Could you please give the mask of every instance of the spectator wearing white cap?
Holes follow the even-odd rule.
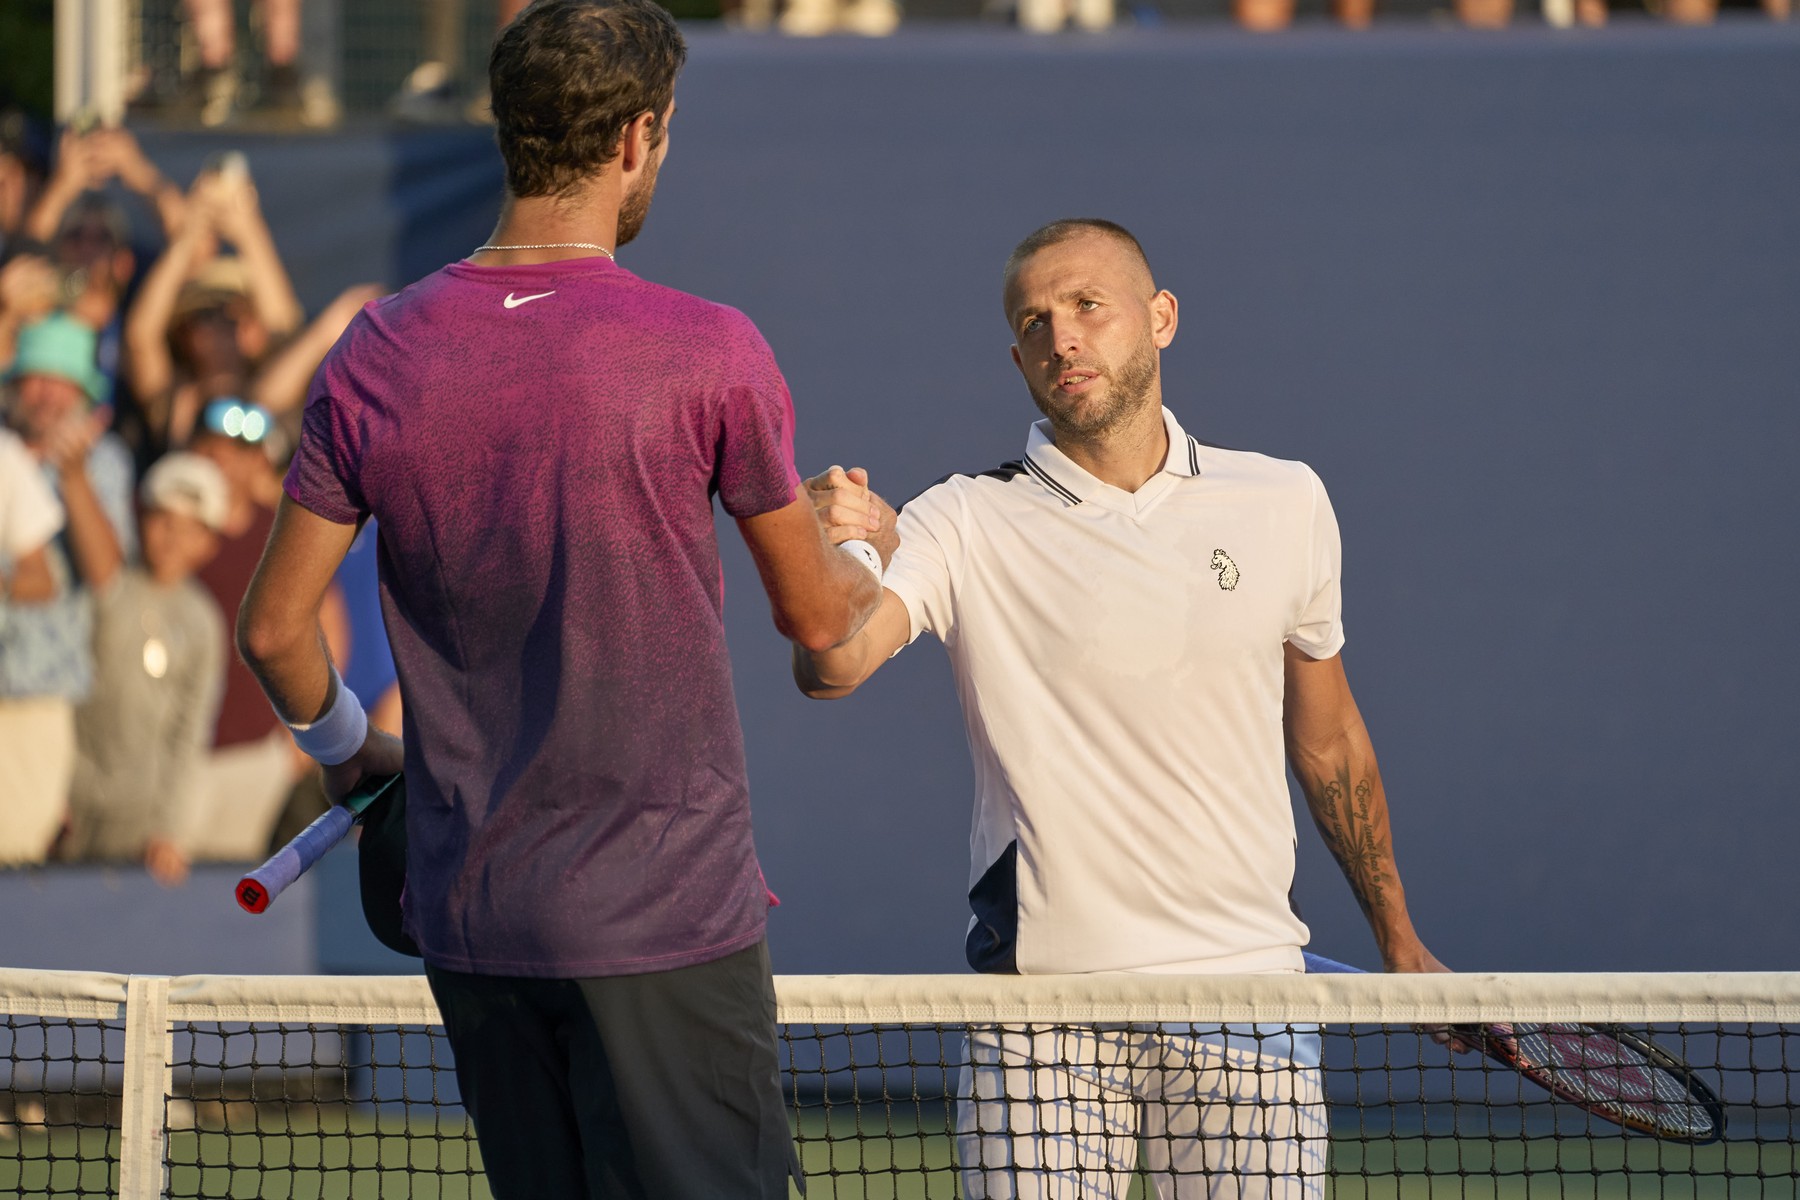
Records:
[[[93,666],[91,646],[93,594],[106,588],[136,551],[132,510],[133,470],[130,454],[118,437],[106,432],[106,413],[95,407],[105,381],[95,363],[96,337],[92,330],[64,314],[54,314],[20,331],[16,357],[5,376],[5,415],[64,508],[67,526],[45,549],[55,589],[51,600],[28,604],[0,603],[0,864],[42,862],[64,817],[75,756],[73,709],[90,691]]]
[[[197,825],[217,817],[203,810],[200,781],[223,685],[224,619],[217,605],[193,575],[217,554],[229,504],[227,480],[214,463],[193,453],[174,453],[159,460],[146,474],[139,491],[142,565],[125,568],[96,598],[94,689],[76,713],[77,763],[70,795],[68,827],[58,849],[58,858],[143,862],[160,882],[171,885],[184,880]]]

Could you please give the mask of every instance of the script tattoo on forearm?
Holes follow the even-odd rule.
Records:
[[[1387,867],[1390,861],[1388,839],[1379,833],[1373,813],[1374,785],[1369,777],[1353,782],[1348,764],[1338,768],[1336,779],[1316,781],[1319,802],[1316,810],[1320,828],[1331,852],[1340,864],[1365,915],[1386,907],[1394,878]]]

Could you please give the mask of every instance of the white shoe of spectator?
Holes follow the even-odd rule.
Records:
[[[205,74],[203,78],[198,117],[200,125],[210,128],[220,126],[229,121],[235,110],[238,82],[235,72],[228,68]]]
[[[726,24],[750,31],[761,32],[772,28],[776,22],[776,7],[775,0],[745,0],[740,8],[725,17]]]
[[[841,28],[846,32],[864,36],[878,37],[892,34],[901,22],[901,12],[897,0],[851,0],[841,12]]]
[[[1115,0],[1072,0],[1074,23],[1083,30],[1096,31],[1108,29],[1113,25],[1115,18]]]
[[[307,78],[301,86],[301,121],[309,128],[330,128],[336,126],[341,116],[340,104],[328,78],[314,75]]]
[[[1066,0],[1018,0],[1017,13],[1019,27],[1027,32],[1045,34],[1058,32],[1063,29],[1067,19]]]
[[[789,0],[779,22],[779,29],[785,35],[803,37],[821,36],[835,31],[838,26],[839,13],[836,0]]]

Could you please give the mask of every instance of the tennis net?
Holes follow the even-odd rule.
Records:
[[[786,977],[778,980],[785,1083],[808,1197],[1175,1196],[1465,1200],[1790,1200],[1800,1194],[1795,1115],[1800,1103],[1800,974],[1466,975],[1449,976],[1074,977],[882,976]],[[480,1197],[488,1194],[438,1015],[423,978],[138,976],[0,970],[0,1195],[154,1197]],[[1614,1099],[1611,1121],[1579,1105],[1598,1096]]]

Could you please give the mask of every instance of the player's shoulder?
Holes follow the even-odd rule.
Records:
[[[1322,486],[1315,471],[1306,462],[1281,458],[1261,452],[1228,447],[1193,439],[1199,477],[1221,484],[1249,487],[1308,498]]]
[[[346,324],[343,331],[327,351],[323,362],[335,364],[368,353],[368,344],[373,340],[394,348],[393,330],[415,315],[429,323],[438,322],[439,303],[430,284],[444,273],[440,271],[394,293],[387,294],[363,305]]]
[[[595,282],[623,290],[630,296],[625,313],[648,325],[688,327],[705,336],[722,339],[728,344],[746,340],[762,344],[762,336],[748,316],[733,306],[642,277],[622,268],[595,277]]]
[[[986,469],[946,474],[900,505],[901,511],[911,511],[922,514],[999,501],[1008,494],[1008,489],[1019,489],[1031,479],[1023,460],[1011,460]]]
[[[749,316],[733,306],[633,276],[629,278],[646,331],[664,351],[678,355],[693,382],[739,382],[760,379],[777,370],[774,354],[764,336]]]

